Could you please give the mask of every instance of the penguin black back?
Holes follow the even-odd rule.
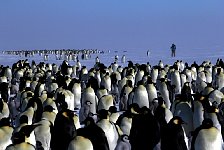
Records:
[[[172,118],[165,128],[163,134],[162,132],[161,141],[161,150],[187,150],[187,148],[185,140],[184,131],[181,125],[183,122],[183,121],[180,117],[176,116]]]

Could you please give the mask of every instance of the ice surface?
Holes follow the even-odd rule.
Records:
[[[190,64],[194,62],[200,63],[205,60],[211,60],[212,63],[215,63],[218,58],[224,58],[224,51],[220,50],[215,50],[217,51],[203,49],[197,48],[199,49],[186,50],[182,50],[177,48],[176,55],[176,57],[171,57],[171,53],[169,49],[169,48],[166,50],[149,50],[150,52],[150,56],[147,56],[147,50],[139,50],[135,49],[131,50],[110,50],[110,52],[109,53],[106,49],[104,54],[97,53],[99,54],[91,54],[91,58],[87,60],[83,60],[79,59],[82,65],[86,65],[89,70],[95,63],[95,59],[97,56],[100,58],[100,62],[104,63],[107,66],[111,64],[114,60],[115,55],[118,55],[119,57],[118,61],[119,65],[123,66],[127,66],[127,61],[131,60],[135,63],[140,63],[140,64],[149,62],[152,66],[158,64],[159,60],[162,60],[164,64],[168,64],[172,65],[176,60],[184,60],[182,61],[187,62]],[[25,57],[23,54],[22,56],[16,55],[9,55],[1,52],[0,57],[0,64],[6,66],[4,65],[8,65],[10,66],[17,61],[21,59],[28,59],[31,64],[32,59],[33,61],[34,59],[36,63],[43,61],[44,61],[43,56],[38,56],[40,55],[36,54],[32,57]],[[56,60],[55,55],[49,55],[49,60],[45,62],[48,63],[54,63],[59,65],[64,60]],[[121,59],[122,55],[126,55],[126,63],[121,63]],[[74,60],[69,62],[70,66],[75,64]]]

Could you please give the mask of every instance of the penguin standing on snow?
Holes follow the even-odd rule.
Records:
[[[71,110],[67,109],[67,107],[66,103],[62,105],[61,104],[62,109],[56,116],[56,118],[54,124],[53,130],[51,136],[51,150],[64,150],[68,149],[69,144],[71,140],[75,137],[76,133],[76,128],[73,120],[74,114]]]
[[[193,134],[193,136],[191,144],[191,150],[222,150],[223,148],[223,143],[221,134],[219,130],[213,126],[213,124],[212,120],[207,118],[208,119],[204,119],[201,126],[196,129],[192,134]]]
[[[135,115],[132,120],[132,125],[129,138],[132,149],[133,150],[146,150],[151,149],[151,150],[156,147],[160,140],[160,131],[159,124],[155,117],[151,114],[151,111],[146,107],[144,107],[140,109],[140,114]]]
[[[99,127],[98,127],[94,121],[94,119],[90,117],[87,117],[83,123],[85,124],[85,127],[83,128],[81,128],[77,130],[77,136],[82,136],[89,139],[92,143],[94,150],[109,150],[109,147],[107,139],[104,131]]]
[[[176,116],[174,117],[173,117],[164,129],[164,130],[161,136],[161,150],[186,150],[188,149],[185,141],[185,134],[183,128],[181,124],[183,124],[184,123],[182,119],[180,117]]]

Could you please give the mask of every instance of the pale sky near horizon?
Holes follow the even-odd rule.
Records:
[[[52,49],[73,48],[77,49],[90,48],[123,50],[134,49],[167,49],[174,42],[179,49],[209,49],[220,50],[224,48],[224,0],[0,0],[0,50],[40,49]]]

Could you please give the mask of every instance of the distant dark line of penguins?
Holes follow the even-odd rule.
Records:
[[[94,150],[210,150],[223,150],[224,120],[224,63],[222,59],[218,59],[215,65],[209,61],[205,61],[201,64],[194,63],[190,65],[178,60],[172,65],[164,65],[162,61],[159,61],[158,65],[152,66],[148,63],[144,64],[135,64],[130,60],[126,67],[121,67],[115,60],[110,66],[106,66],[98,60],[91,69],[76,64],[72,66],[65,60],[59,65],[42,62],[38,64],[34,61],[20,60],[11,66],[0,66],[0,73],[0,150]]]
[[[43,56],[45,62],[46,61],[49,59],[49,55],[54,55],[56,56],[56,60],[65,60],[69,61],[71,60],[76,61],[80,59],[78,57],[80,56],[81,59],[87,59],[91,58],[91,54],[104,54],[104,52],[103,50],[93,49],[63,49],[59,50],[12,50],[2,51],[3,54],[14,55],[16,55],[28,57],[32,57],[36,55]],[[106,52],[110,52],[109,50]]]

